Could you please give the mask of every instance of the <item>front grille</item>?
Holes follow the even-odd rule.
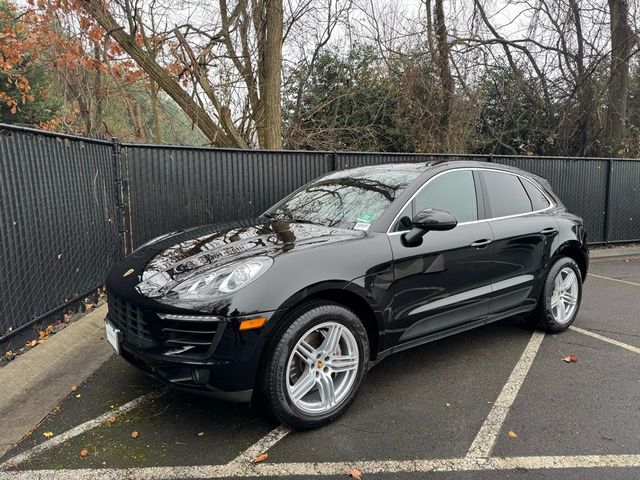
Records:
[[[217,318],[209,316],[171,315],[147,311],[145,316],[145,312],[139,307],[109,293],[108,297],[109,319],[122,333],[125,342],[132,346],[140,348],[146,348],[159,347],[154,353],[161,353],[168,356],[202,358],[213,352],[224,330],[225,323]]]
[[[141,348],[149,348],[155,346],[156,344],[145,321],[143,313],[140,308],[110,294],[108,298],[109,318],[116,328],[120,329],[126,342],[134,346]]]

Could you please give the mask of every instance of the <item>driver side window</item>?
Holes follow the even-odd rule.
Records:
[[[473,221],[478,219],[476,193],[472,170],[460,170],[445,173],[430,181],[417,195],[411,203],[404,209],[393,231],[406,231],[412,228],[411,220],[416,213],[428,208],[433,208],[447,211],[456,217],[458,223]]]

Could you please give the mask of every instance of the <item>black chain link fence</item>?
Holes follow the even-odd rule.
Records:
[[[547,178],[570,210],[584,217],[591,243],[640,242],[640,161],[623,159],[530,157],[377,153],[236,150],[190,147],[129,144],[57,134],[0,124],[0,344],[14,334],[101,286],[110,266],[144,241],[166,232],[196,225],[255,216],[302,184],[332,170],[384,163],[466,159],[513,165]]]

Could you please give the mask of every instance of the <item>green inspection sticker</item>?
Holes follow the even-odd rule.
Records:
[[[356,221],[359,222],[364,222],[371,223],[374,219],[373,215],[367,214],[361,214],[357,217]]]

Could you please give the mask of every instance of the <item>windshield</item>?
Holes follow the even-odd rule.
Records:
[[[334,172],[311,183],[291,197],[274,206],[267,213],[267,217],[308,222],[333,227],[367,230],[370,224],[380,216],[407,186],[419,176],[420,172],[416,171],[378,168],[363,168],[357,170]]]

